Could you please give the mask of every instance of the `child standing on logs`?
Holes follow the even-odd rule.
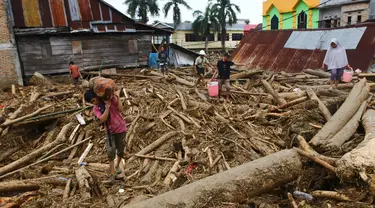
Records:
[[[343,74],[345,68],[350,68],[350,64],[349,66],[345,48],[342,46],[336,38],[333,38],[325,56],[325,58],[322,65],[322,69],[326,69],[326,66],[331,73],[330,81],[331,79],[331,85],[330,89],[335,88],[337,89],[339,81],[340,81]]]
[[[102,124],[105,124],[107,132],[106,148],[107,150],[108,158],[110,162],[110,176],[109,181],[112,183],[116,178],[117,174],[121,173],[119,166],[121,160],[124,156],[125,143],[124,142],[126,135],[126,123],[121,114],[123,108],[118,91],[114,93],[106,91],[104,98],[105,97],[109,99],[106,101],[97,96],[93,90],[90,90],[85,93],[85,100],[95,105],[93,109],[95,116],[99,119]],[[117,159],[115,164],[116,153],[118,155]]]
[[[74,83],[75,87],[78,85],[79,77],[80,79],[81,75],[79,71],[79,67],[74,64],[74,62],[70,62],[69,64],[70,68],[70,72],[72,80],[73,80],[73,85]]]

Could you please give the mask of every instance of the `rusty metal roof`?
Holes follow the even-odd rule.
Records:
[[[295,30],[257,31],[253,31],[246,35],[232,55],[232,61],[239,63],[246,63],[251,68],[256,68],[270,70],[274,71],[299,72],[307,68],[320,68],[324,59],[329,40],[333,36],[337,35],[339,40],[344,46],[348,47],[347,52],[350,65],[355,68],[359,68],[364,71],[368,69],[375,55],[375,23],[367,23],[361,25],[343,28],[331,29],[301,30],[302,31]]]
[[[17,35],[22,34],[22,30],[26,29],[27,34],[32,34],[32,30],[39,34],[44,29],[48,29],[48,33],[52,32],[51,28],[55,28],[56,31],[66,30],[60,28],[66,28],[71,32],[92,32],[96,33],[115,32],[138,32],[138,30],[142,32],[148,32],[170,34],[170,31],[165,30],[146,25],[141,25],[137,23],[132,19],[128,17],[104,1],[100,0],[16,0],[9,0],[14,21],[14,26],[17,30]],[[34,30],[37,28],[41,30]]]

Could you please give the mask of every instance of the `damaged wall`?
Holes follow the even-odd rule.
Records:
[[[43,74],[48,74],[67,73],[69,70],[69,61],[73,61],[82,69],[86,70],[95,69],[99,69],[102,63],[102,68],[116,67],[120,68],[142,66],[148,64],[148,55],[151,51],[150,42],[151,38],[151,34],[131,34],[97,34],[58,36],[28,36],[18,37],[17,41],[21,59],[23,66],[25,75],[28,76],[37,71]]]
[[[13,43],[14,43],[13,35],[8,28],[11,27],[12,20],[8,22],[9,15],[7,15],[8,4],[7,0],[3,1],[0,1],[0,88],[4,87],[8,87],[12,84],[18,83],[22,85],[22,76],[18,76],[17,77],[17,72],[19,69],[19,75],[20,75],[20,67],[18,59],[18,55],[17,50]]]

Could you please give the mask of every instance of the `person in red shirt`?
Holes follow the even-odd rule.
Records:
[[[75,65],[74,62],[71,62],[69,63],[70,67],[70,73],[73,80],[73,83],[76,87],[78,84],[79,79],[81,76],[81,74],[80,74],[78,66]]]

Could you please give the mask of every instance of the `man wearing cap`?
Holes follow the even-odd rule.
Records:
[[[217,65],[217,69],[214,74],[213,77],[215,77],[218,73],[219,95],[219,99],[222,91],[222,86],[225,85],[226,91],[227,92],[226,97],[226,99],[229,103],[230,87],[231,89],[230,82],[230,78],[231,66],[235,65],[239,66],[243,66],[246,64],[237,64],[231,61],[229,61],[230,55],[227,53],[225,53],[222,58],[222,59],[218,61]]]
[[[196,87],[200,81],[203,87],[204,86],[205,86],[204,76],[205,72],[205,67],[206,69],[207,65],[211,65],[206,57],[206,54],[204,50],[201,50],[199,54],[200,55],[195,61],[194,67],[195,71],[199,77],[196,83]]]

